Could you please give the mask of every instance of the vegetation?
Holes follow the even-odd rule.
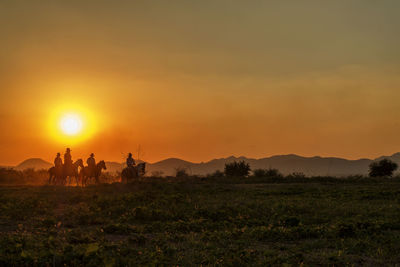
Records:
[[[283,177],[282,173],[281,175],[279,171],[279,170],[271,168],[269,169],[257,169],[253,171],[254,176],[257,177]]]
[[[189,176],[187,169],[183,167],[179,167],[175,169],[175,176],[178,178],[184,178]]]
[[[369,167],[370,168],[369,173],[370,176],[373,177],[383,177],[387,176],[390,177],[392,176],[394,171],[398,168],[398,165],[395,163],[387,159],[383,159],[383,160],[376,162],[371,163]]]
[[[83,265],[94,266],[179,265],[302,265],[367,265],[371,266],[394,265],[400,261],[400,211],[398,207],[400,194],[400,179],[350,177],[346,179],[324,177],[298,178],[292,177],[283,178],[272,177],[249,177],[245,179],[239,177],[201,178],[194,177],[178,178],[151,178],[126,185],[116,183],[83,188],[46,186],[0,187],[0,266],[36,265],[43,266]]]
[[[235,161],[234,162],[225,164],[225,167],[224,172],[226,176],[240,177],[244,177],[249,175],[251,169],[250,168],[249,164],[244,161],[238,161],[240,162]]]
[[[49,174],[48,174],[47,170],[40,170],[36,171],[33,169],[27,169],[23,171],[19,171],[9,168],[0,168],[0,185],[17,185],[15,184],[23,185],[28,185],[26,184],[35,185],[42,185],[46,184],[49,178]]]

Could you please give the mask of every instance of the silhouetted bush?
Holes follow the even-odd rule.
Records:
[[[216,170],[216,171],[210,174],[206,174],[208,175],[205,177],[212,178],[220,178],[224,177],[224,172],[220,171],[221,170]]]
[[[29,184],[42,185],[47,183],[48,179],[48,174],[47,170],[42,170],[26,169],[22,171],[18,171],[11,168],[0,168],[0,184]]]
[[[265,177],[266,175],[266,171],[263,169],[256,169],[253,171],[253,175],[256,177]]]
[[[288,175],[287,174],[287,178],[296,178],[300,179],[302,178],[306,178],[306,175],[304,173],[300,172],[294,172],[292,173]]]
[[[250,168],[249,164],[244,161],[239,161],[241,162],[233,161],[235,162],[225,164],[225,167],[224,172],[226,176],[230,176],[243,177],[248,176],[251,169]]]
[[[175,169],[175,177],[179,178],[183,177],[187,177],[189,176],[187,172],[187,169],[182,167],[179,167]]]
[[[283,177],[283,176],[279,171],[278,169],[268,168],[270,169],[266,169],[265,172],[266,177]]]
[[[254,176],[257,177],[283,177],[283,175],[278,171],[280,170],[270,168],[268,169],[257,169],[253,171]]]
[[[398,165],[395,163],[387,159],[384,159],[378,162],[372,162],[369,166],[369,173],[370,177],[382,177],[387,176],[391,177],[392,176],[394,171],[398,168]]]

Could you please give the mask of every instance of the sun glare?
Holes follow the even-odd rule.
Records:
[[[58,105],[52,108],[48,122],[47,132],[52,138],[54,140],[65,145],[73,145],[86,140],[94,136],[98,130],[98,125],[94,111],[83,106],[75,104],[66,104]]]
[[[66,135],[70,135],[72,136],[76,135],[80,133],[82,129],[82,120],[79,115],[73,114],[68,114],[61,118],[60,125],[62,132],[66,134]]]

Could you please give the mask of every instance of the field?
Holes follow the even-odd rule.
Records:
[[[51,266],[73,265],[102,266],[171,265],[286,265],[366,265],[370,266],[387,265],[392,266],[400,263],[400,185],[400,179],[310,179],[272,180],[257,178],[183,179],[179,181],[171,179],[151,179],[127,185],[113,184],[86,187],[14,186],[0,187],[0,266],[30,265]]]

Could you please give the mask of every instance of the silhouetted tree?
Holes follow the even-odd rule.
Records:
[[[226,163],[225,166],[224,172],[226,176],[230,176],[243,177],[248,176],[251,169],[250,168],[249,164],[244,161],[237,162],[235,161],[231,163]]]
[[[387,159],[384,159],[378,162],[372,162],[369,166],[369,174],[371,177],[375,177],[392,176],[394,171],[398,168],[398,165],[395,163]]]

